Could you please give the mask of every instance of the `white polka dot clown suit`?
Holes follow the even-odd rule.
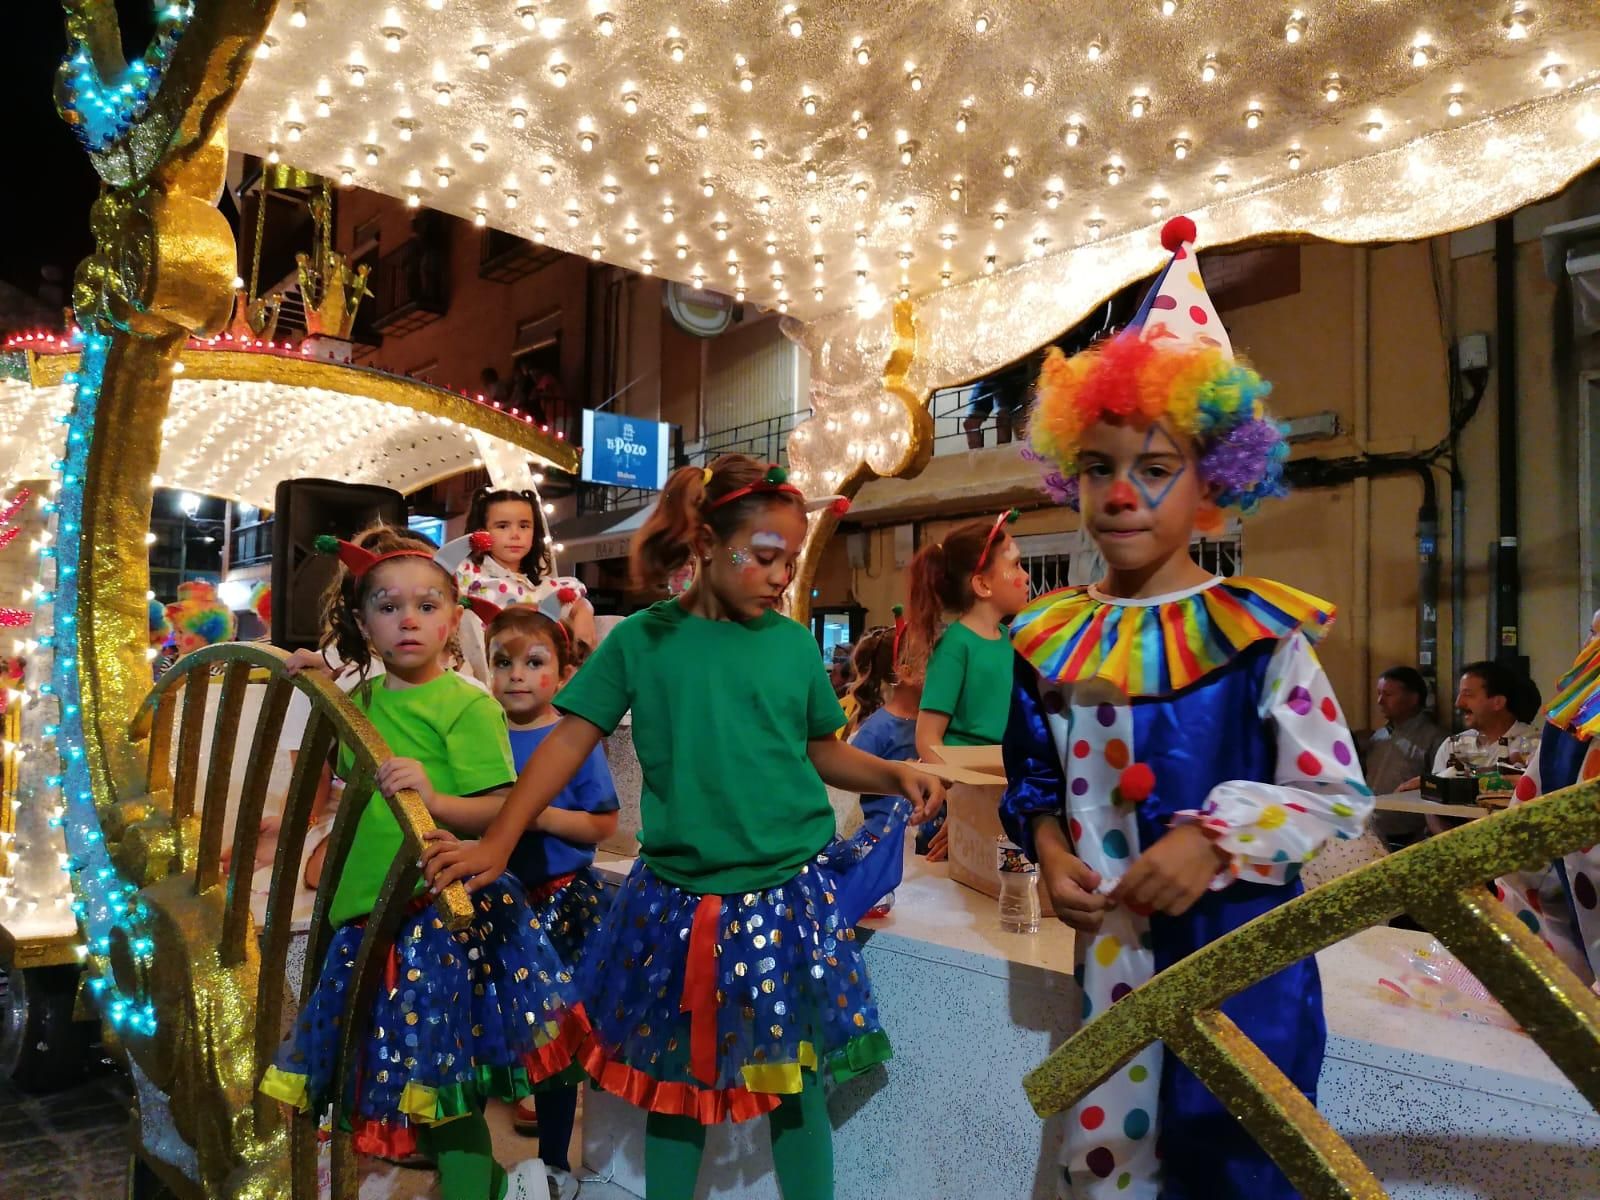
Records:
[[[1573,852],[1539,870],[1519,873],[1497,880],[1497,893],[1582,981],[1593,984],[1600,975],[1600,844]],[[1600,639],[1599,635],[1588,642],[1567,674],[1559,681],[1541,736],[1538,754],[1516,788],[1514,803],[1525,803],[1579,782],[1600,778]]]
[[[1084,1018],[1088,1020],[1171,964],[1303,891],[1299,871],[1326,841],[1358,837],[1372,806],[1348,729],[1312,647],[1333,617],[1328,604],[1264,578],[1218,578],[1184,592],[1148,599],[1116,601],[1091,588],[1069,588],[1034,600],[1012,624],[1018,668],[1004,750],[1009,783],[1000,814],[1011,836],[1033,854],[1031,823],[1041,813],[1060,818],[1074,853],[1099,875],[1108,894],[1135,859],[1174,826],[1198,823],[1227,858],[1207,893],[1182,916],[1144,915],[1120,904],[1108,910],[1099,933],[1077,938]],[[1140,1054],[1071,1110],[1063,1157],[1069,1193],[1080,1200],[1227,1197],[1286,1200],[1296,1194],[1274,1164],[1190,1072],[1156,1045]],[[1172,396],[1164,410],[1143,412],[1196,438],[1201,471],[1219,501],[1249,510],[1258,499],[1282,492],[1280,436],[1256,397],[1219,416],[1193,394]],[[1160,355],[1204,348],[1207,367],[1265,393],[1265,384],[1235,360],[1194,266],[1191,225],[1169,243],[1174,259],[1107,360],[1160,365]],[[1230,999],[1223,1009],[1313,1101],[1326,1036],[1315,962],[1308,959]],[[1077,413],[1052,413],[1048,367],[1035,414],[1034,446],[1046,464],[1046,490],[1076,504],[1074,432],[1101,420],[1076,397]],[[1207,474],[1232,429],[1256,440],[1258,477],[1239,470],[1248,450]],[[1068,373],[1097,369],[1086,361],[1055,364]]]

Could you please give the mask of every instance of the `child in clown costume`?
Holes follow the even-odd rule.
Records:
[[[1215,577],[1190,559],[1194,527],[1226,506],[1248,511],[1280,493],[1286,446],[1262,403],[1270,387],[1235,358],[1195,266],[1193,222],[1179,217],[1162,231],[1171,259],[1129,329],[1068,360],[1055,351],[1046,359],[1031,427],[1034,456],[1047,464],[1046,490],[1079,511],[1107,566],[1100,584],[1052,592],[1024,608],[1011,626],[1017,672],[1004,750],[1009,783],[1000,814],[1011,836],[1037,861],[1056,915],[1076,929],[1085,1019],[1093,1017],[1165,967],[1300,893],[1299,870],[1326,840],[1357,837],[1372,806],[1348,728],[1311,646],[1334,617],[1329,604],[1265,579]],[[1281,1172],[1195,1076],[1157,1044],[1141,1053],[1071,1110],[1063,1156],[1069,1193],[1076,1198],[1289,1200],[1295,1193]],[[1225,1003],[1225,1011],[1313,1102],[1326,1037],[1316,964],[1308,958]]]
[[[1497,881],[1497,893],[1583,982],[1594,984],[1600,974],[1600,845],[1574,851],[1540,871],[1520,872]],[[1515,789],[1515,805],[1600,776],[1600,648],[1600,611],[1591,618],[1590,636],[1570,669],[1559,682],[1542,731],[1538,754]]]

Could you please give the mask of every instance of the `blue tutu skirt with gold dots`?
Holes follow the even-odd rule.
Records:
[[[529,891],[529,899],[553,947],[564,963],[576,973],[581,963],[586,945],[601,927],[602,919],[610,903],[592,869],[585,867],[572,875],[565,876]]]
[[[873,871],[899,859],[903,846],[903,816],[893,837],[864,833],[850,842],[835,841],[787,882],[763,891],[725,896],[695,894],[662,880],[642,861],[636,864],[586,952],[578,983],[592,1027],[579,1058],[598,1086],[652,1112],[692,1117],[704,1124],[747,1120],[776,1109],[781,1095],[800,1092],[803,1069],[842,1082],[891,1057],[852,922],[865,911],[841,912],[841,891],[871,891],[883,882]],[[863,888],[850,889],[840,874],[873,875]]]
[[[467,928],[451,934],[423,897],[418,899],[389,949],[362,1046],[351,1063],[342,1123],[353,1131],[358,1152],[400,1159],[416,1151],[416,1127],[438,1124],[480,1109],[489,1096],[515,1101],[569,1066],[589,1026],[582,1006],[577,1000],[571,971],[557,955],[518,883],[508,874],[476,894],[474,919]],[[304,1109],[322,1110],[330,1101],[344,1008],[365,920],[346,923],[334,933],[316,989],[261,1084],[262,1092]]]

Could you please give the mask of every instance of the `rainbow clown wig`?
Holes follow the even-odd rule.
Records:
[[[202,646],[232,640],[236,626],[234,615],[218,596],[214,585],[204,581],[188,581],[179,585],[175,602],[167,606],[166,613],[178,638],[180,652],[187,653]]]
[[[1173,255],[1128,328],[1069,359],[1053,347],[1044,360],[1030,423],[1031,448],[1024,455],[1044,465],[1044,489],[1059,503],[1078,509],[1078,459],[1084,432],[1101,421],[1127,422],[1143,427],[1165,419],[1173,430],[1195,440],[1201,478],[1210,487],[1212,504],[1252,513],[1263,499],[1286,494],[1282,468],[1289,448],[1264,402],[1272,387],[1245,362],[1236,360],[1201,279],[1193,249],[1195,226],[1186,216],[1169,221],[1162,231],[1163,244]]]

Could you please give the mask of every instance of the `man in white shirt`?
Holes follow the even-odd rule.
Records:
[[[1444,731],[1425,708],[1428,686],[1419,672],[1408,666],[1395,666],[1384,672],[1378,680],[1376,704],[1387,724],[1372,733],[1363,749],[1362,758],[1367,783],[1380,796],[1404,789],[1408,780],[1419,779],[1422,770],[1431,766],[1440,745],[1447,739]],[[1426,825],[1421,814],[1379,811],[1374,815],[1375,826],[1390,848],[1397,849],[1426,837]]]
[[[1476,741],[1478,746],[1488,750],[1503,738],[1538,737],[1535,727],[1517,719],[1511,708],[1518,686],[1518,678],[1507,668],[1490,660],[1469,664],[1461,674],[1455,708],[1462,714],[1466,728],[1461,738]],[[1436,776],[1456,774],[1447,764],[1455,742],[1452,738],[1441,745],[1435,755],[1431,773]],[[1456,823],[1452,820],[1429,815],[1426,821],[1431,832],[1439,833]],[[1402,791],[1420,788],[1421,781],[1419,777],[1402,785]]]

